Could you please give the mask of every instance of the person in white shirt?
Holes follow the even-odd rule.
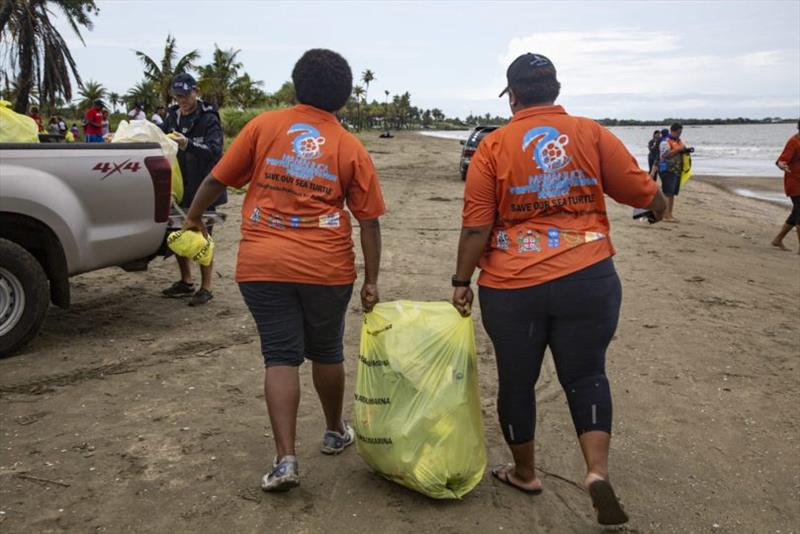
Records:
[[[134,108],[128,112],[128,115],[131,120],[146,120],[146,115],[143,108],[142,104],[138,102],[134,104]]]
[[[164,123],[164,118],[166,114],[164,106],[158,106],[153,114],[149,120],[154,123],[159,127]]]

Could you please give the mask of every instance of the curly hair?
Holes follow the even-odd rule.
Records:
[[[352,72],[348,63],[341,55],[333,51],[325,49],[312,49],[305,52],[295,65],[292,74],[297,101],[330,112],[334,112],[342,108],[346,103],[352,91]]]

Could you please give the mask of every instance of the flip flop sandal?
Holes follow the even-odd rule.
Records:
[[[298,486],[300,482],[298,470],[298,463],[295,456],[284,456],[279,463],[276,458],[273,462],[273,467],[272,471],[263,477],[261,485],[262,490],[266,492],[284,492]]]
[[[628,516],[623,509],[610,483],[606,480],[596,480],[589,485],[589,492],[594,507],[597,511],[597,515],[598,523],[602,525],[620,525],[625,523],[629,520]]]
[[[537,495],[542,493],[543,489],[539,488],[532,489],[521,486],[513,482],[509,475],[509,471],[514,467],[510,464],[506,464],[504,465],[498,465],[493,467],[491,471],[492,476],[501,482],[524,493],[532,495]]]

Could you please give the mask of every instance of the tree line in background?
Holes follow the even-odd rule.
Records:
[[[143,79],[123,94],[107,90],[99,81],[82,79],[64,38],[51,19],[56,7],[77,37],[83,42],[82,29],[92,30],[92,18],[100,12],[94,0],[0,0],[0,97],[12,102],[16,112],[27,113],[31,105],[38,105],[44,114],[79,118],[95,99],[105,99],[113,111],[125,111],[140,102],[149,113],[159,105],[170,105],[170,82],[177,73],[190,72],[196,76],[204,100],[219,107],[228,135],[233,135],[251,118],[264,110],[293,105],[295,98],[293,85],[288,80],[274,93],[265,92],[263,81],[252,79],[238,59],[241,50],[221,48],[215,44],[210,64],[198,65],[200,55],[197,49],[179,56],[175,38],[168,34],[162,56],[154,58],[140,51],[134,51],[143,64]],[[449,118],[439,108],[425,109],[413,105],[409,91],[392,95],[388,90],[380,97],[369,100],[370,85],[377,77],[371,69],[362,72],[347,104],[337,115],[349,129],[414,129],[418,128],[461,129],[481,124],[505,124],[507,117],[469,114],[465,119]],[[679,121],[685,124],[740,124],[792,122],[775,117],[758,120],[741,118],[731,119],[667,119],[656,121],[601,119],[601,123],[608,126],[641,125],[661,125]],[[78,100],[74,98],[72,79],[76,82]]]

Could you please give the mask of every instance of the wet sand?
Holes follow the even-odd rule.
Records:
[[[52,308],[41,335],[20,354],[0,361],[0,532],[220,532],[363,533],[602,532],[594,521],[589,498],[579,486],[585,472],[566,405],[549,356],[538,383],[537,459],[546,491],[534,498],[497,483],[487,472],[481,484],[460,502],[435,502],[372,474],[353,448],[334,458],[317,452],[324,424],[307,365],[303,369],[298,441],[302,486],[287,495],[266,495],[257,487],[272,458],[273,446],[263,403],[261,359],[255,327],[233,280],[241,196],[231,194],[228,222],[217,228],[215,299],[202,309],[188,308],[184,301],[160,298],[159,291],[177,278],[174,261],[154,260],[148,273],[125,273],[115,268],[76,277],[72,282],[74,306],[68,310]],[[800,394],[798,310],[800,267],[796,240],[786,239],[793,252],[781,252],[768,245],[787,212],[778,206],[725,193],[701,180],[691,180],[679,197],[675,213],[681,223],[652,225],[631,220],[631,209],[609,202],[616,262],[624,288],[621,321],[608,353],[608,371],[615,403],[611,477],[632,519],[622,532],[797,532],[800,525]],[[463,186],[458,175],[459,142],[403,133],[386,141],[369,134],[365,141],[377,164],[390,212],[383,218],[384,250],[380,287],[383,299],[448,300],[454,266]],[[490,465],[510,460],[495,415],[496,378],[493,349],[481,326],[479,305],[474,309],[480,390]],[[357,360],[361,312],[355,296],[350,306],[345,337],[347,379],[346,414],[350,414]]]

